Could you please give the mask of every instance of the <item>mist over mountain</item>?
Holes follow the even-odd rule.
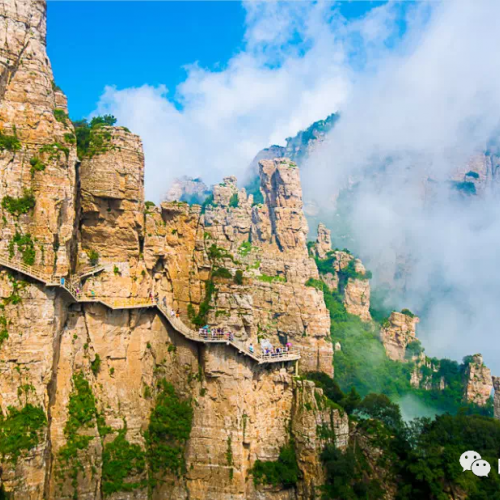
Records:
[[[495,83],[500,73],[499,61],[490,59],[491,48],[500,41],[494,19],[499,7],[492,2],[468,3],[442,3],[433,14],[425,31],[413,39],[404,53],[388,58],[382,69],[357,90],[341,111],[341,118],[327,138],[304,165],[305,193],[329,210],[328,204],[340,194],[336,216],[330,219],[330,225],[344,241],[364,258],[367,265],[375,270],[375,284],[395,285],[399,292],[391,298],[398,304],[404,303],[422,315],[421,335],[430,353],[460,358],[468,352],[484,352],[488,365],[500,370],[500,346],[495,342],[500,292],[495,270],[500,264],[498,248],[500,229],[497,166],[498,129],[500,114],[500,93]]]

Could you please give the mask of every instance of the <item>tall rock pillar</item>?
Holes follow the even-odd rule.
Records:
[[[493,387],[495,392],[494,393],[494,417],[498,420],[500,420],[500,377],[497,377],[493,376],[492,379]]]
[[[35,264],[48,273],[55,272],[62,275],[68,272],[74,226],[74,218],[76,147],[73,127],[67,116],[66,99],[61,90],[56,86],[46,51],[46,1],[32,0],[4,0],[0,7],[0,196],[2,203],[2,216],[0,220],[0,248],[4,252],[8,249],[31,265]],[[13,203],[8,202],[14,200],[24,199],[24,209],[16,210]]]

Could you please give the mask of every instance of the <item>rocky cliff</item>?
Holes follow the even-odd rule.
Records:
[[[180,311],[186,321],[198,326],[203,324],[222,325],[232,330],[238,340],[248,345],[266,339],[274,345],[285,345],[288,341],[301,349],[300,367],[305,371],[319,370],[331,374],[333,350],[329,337],[330,320],[320,291],[304,285],[311,278],[318,278],[318,273],[314,261],[308,255],[306,244],[307,224],[303,215],[299,171],[289,160],[278,159],[261,161],[261,188],[264,199],[264,204],[254,204],[252,196],[238,188],[235,177],[228,177],[213,189],[213,203],[203,208],[175,202],[164,203],[146,215],[145,262],[154,270],[155,288],[160,294],[165,294],[172,308]]]
[[[332,250],[331,241],[331,232],[321,222],[318,226],[316,243],[311,246],[312,254],[317,258],[322,280],[326,283],[330,290],[336,290],[341,294],[346,311],[351,314],[358,316],[362,321],[367,322],[371,321],[370,308],[370,287],[369,280],[372,274],[367,272],[360,259],[356,258],[346,250],[342,251],[336,250]]]
[[[416,339],[416,325],[419,321],[419,318],[410,313],[403,310],[403,312],[392,312],[388,320],[381,330],[380,337],[385,349],[387,356],[391,359],[401,361],[405,361],[406,348],[408,344]]]
[[[465,373],[465,390],[464,397],[465,401],[474,403],[480,405],[485,405],[490,398],[493,386],[493,382],[490,369],[484,365],[482,356],[479,354],[474,354],[469,364]]]
[[[2,489],[18,499],[66,498],[97,499],[187,498],[192,499],[314,499],[323,476],[319,453],[327,440],[345,449],[348,432],[347,416],[329,404],[319,389],[295,376],[297,370],[333,373],[333,351],[329,336],[330,319],[321,292],[304,284],[319,275],[306,247],[307,224],[303,213],[299,169],[287,159],[260,161],[262,204],[257,204],[230,177],[214,189],[213,204],[202,207],[173,202],[156,207],[144,203],[144,158],[140,139],[125,129],[104,124],[84,125],[91,141],[77,154],[75,131],[67,116],[65,97],[54,82],[45,47],[45,1],[4,0],[1,13],[0,159],[2,222],[0,289],[2,308],[0,319],[0,474]],[[297,485],[287,488],[253,482],[254,463],[277,461],[284,447],[292,448],[299,471]],[[265,340],[277,347],[290,342],[300,354],[300,362],[260,363],[246,353],[251,342],[260,353],[259,343]],[[195,330],[202,324],[225,327],[234,333],[234,344],[193,342],[178,325],[179,321]],[[163,314],[150,297],[163,307]]]
[[[500,377],[497,377],[493,376],[492,378],[492,382],[494,390],[494,417],[498,420],[500,420]]]

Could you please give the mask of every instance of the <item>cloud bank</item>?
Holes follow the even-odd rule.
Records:
[[[375,270],[382,264],[404,263],[409,274],[399,297],[399,307],[409,307],[426,316],[419,330],[429,354],[458,359],[467,354],[482,352],[488,365],[500,374],[499,312],[500,286],[496,271],[500,268],[500,204],[494,188],[495,179],[490,177],[491,189],[479,199],[453,196],[445,182],[458,167],[465,165],[473,155],[487,151],[489,140],[497,138],[500,115],[500,59],[494,55],[500,39],[496,20],[500,14],[500,4],[486,0],[478,2],[445,2],[434,6],[423,26],[418,19],[424,12],[415,13],[414,21],[398,50],[388,54],[373,74],[354,88],[342,109],[342,118],[321,150],[310,160],[303,173],[308,189],[317,199],[326,200],[349,182],[364,179],[352,204],[352,228],[357,250]],[[438,181],[432,201],[423,195],[428,176]]]
[[[174,177],[181,175],[202,176],[207,183],[219,182],[224,175],[243,176],[248,165],[258,151],[272,144],[284,144],[285,138],[338,110],[347,99],[361,68],[376,59],[374,55],[398,30],[395,20],[400,9],[392,5],[374,9],[361,19],[349,22],[341,16],[334,3],[284,2],[247,2],[246,29],[244,49],[229,60],[223,70],[212,70],[193,64],[186,67],[187,79],[173,91],[163,86],[153,87],[148,85],[122,90],[107,86],[98,104],[96,114],[111,113],[123,124],[143,138],[146,156],[146,193],[148,198],[158,202]]]

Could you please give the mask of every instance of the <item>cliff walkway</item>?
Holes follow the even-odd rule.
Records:
[[[149,298],[111,298],[92,295],[85,295],[78,291],[78,285],[82,279],[104,270],[104,266],[96,266],[85,269],[78,275],[70,278],[56,278],[46,274],[31,266],[27,265],[20,259],[16,257],[11,258],[0,254],[0,265],[23,274],[43,283],[46,287],[57,287],[63,289],[70,294],[73,300],[80,303],[99,303],[113,310],[137,309],[152,308],[157,310],[178,333],[193,341],[208,344],[223,344],[230,345],[241,354],[249,357],[261,364],[300,360],[300,355],[298,351],[292,349],[284,352],[267,354],[251,352],[242,344],[235,340],[230,340],[226,335],[211,333],[202,333],[191,329],[165,307]]]

